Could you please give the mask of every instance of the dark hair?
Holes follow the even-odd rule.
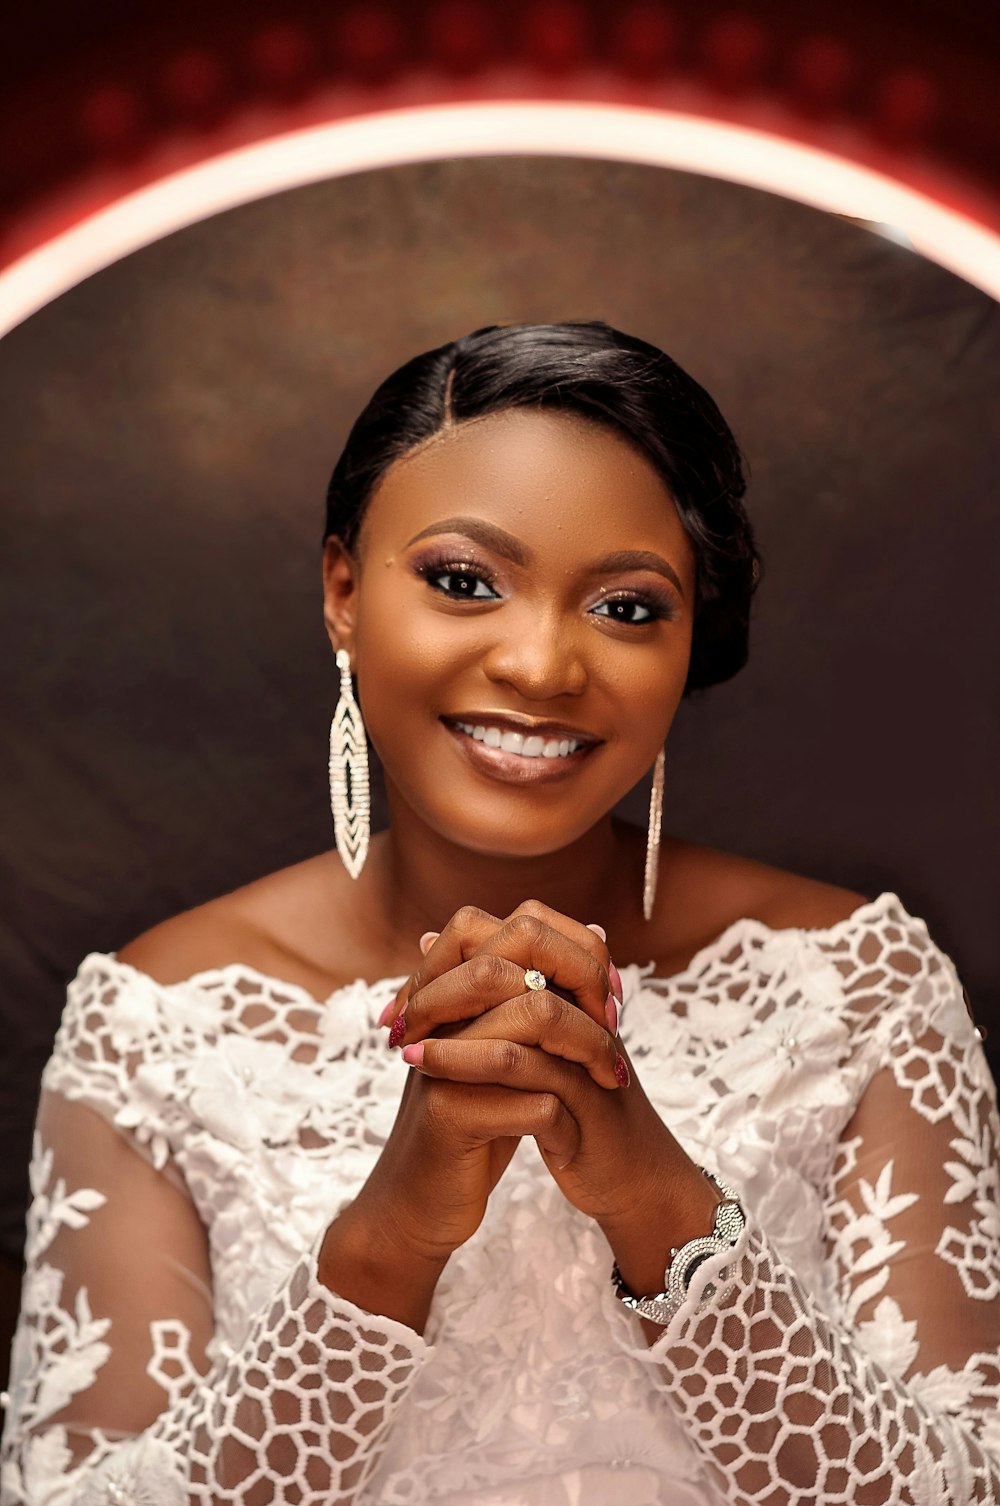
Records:
[[[579,323],[487,327],[411,359],[381,384],[353,426],[329,484],[324,539],[335,534],[350,551],[357,545],[367,505],[389,465],[449,425],[515,407],[541,407],[569,411],[623,432],[652,463],[667,486],[695,550],[697,573],[691,661],[684,694],[731,678],[747,661],[750,602],[761,571],[751,528],[743,505],[746,483],[743,458],[733,435],[710,395],[659,348],[599,321]]]

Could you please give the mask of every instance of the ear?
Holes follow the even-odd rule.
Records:
[[[358,575],[358,563],[338,537],[332,536],[325,542],[323,560],[324,622],[333,650],[343,648],[353,657]]]

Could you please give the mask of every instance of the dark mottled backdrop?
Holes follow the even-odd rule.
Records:
[[[20,1251],[31,1114],[67,981],[88,949],[113,949],[156,920],[329,844],[325,737],[337,685],[320,618],[320,545],[325,481],[354,412],[380,377],[412,353],[487,322],[602,317],[662,345],[716,395],[752,463],[751,507],[766,561],[748,670],[682,711],[669,743],[665,822],[672,830],[869,892],[894,888],[955,957],[981,1017],[1000,1014],[1000,949],[996,919],[998,662],[997,608],[1000,313],[986,296],[867,229],[752,190],[664,170],[581,161],[498,158],[407,167],[298,189],[185,230],[90,279],[0,343],[4,733],[0,753],[0,995],[6,1079],[2,1086],[2,1245],[12,1263]]]

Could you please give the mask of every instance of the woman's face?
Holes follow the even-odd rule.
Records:
[[[354,565],[330,545],[327,558],[327,619],[333,638],[352,653],[363,716],[390,783],[422,821],[459,846],[479,853],[520,857],[557,851],[588,831],[650,767],[667,733],[685,685],[691,646],[695,558],[668,491],[652,465],[617,431],[564,413],[515,409],[457,425],[390,467],[370,503]]]

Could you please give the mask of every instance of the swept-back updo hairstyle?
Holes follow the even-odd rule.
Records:
[[[594,322],[486,327],[411,359],[381,383],[352,427],[328,488],[324,541],[333,534],[353,553],[360,545],[366,508],[389,466],[445,428],[488,414],[519,407],[562,410],[617,429],[653,464],[673,499],[697,559],[691,660],[684,694],[730,679],[747,662],[750,603],[761,570],[743,500],[747,485],[743,458],[734,437],[711,396],[661,349],[603,323]]]

